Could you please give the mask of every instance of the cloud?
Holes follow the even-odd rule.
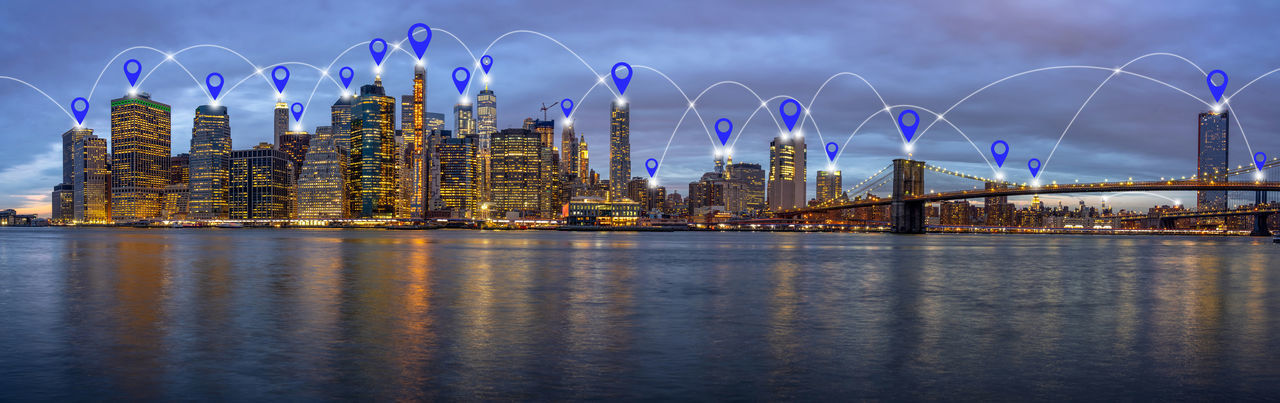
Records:
[[[38,214],[47,217],[51,214],[51,195],[53,187],[61,182],[62,166],[62,143],[48,143],[43,153],[35,154],[32,159],[0,170],[0,209],[12,208],[23,214]]]

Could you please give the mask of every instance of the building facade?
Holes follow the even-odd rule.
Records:
[[[294,169],[288,155],[266,143],[262,143],[249,150],[233,150],[230,157],[231,162],[229,196],[229,218],[242,220],[285,219],[292,218],[293,204],[293,196],[291,192],[293,188]]]
[[[1217,112],[1209,111],[1198,114],[1198,139],[1197,178],[1201,180],[1226,181],[1227,177],[1219,177],[1227,172],[1228,167],[1229,111]],[[1197,210],[1205,211],[1212,210],[1225,210],[1227,206],[1227,191],[1198,191],[1197,196]]]
[[[227,107],[221,106],[202,105],[196,109],[193,125],[190,153],[189,208],[189,217],[195,219],[223,219],[229,217],[229,208],[228,191],[230,179],[230,158],[232,144]]]
[[[541,139],[536,133],[523,129],[504,129],[493,136],[491,140],[492,159],[490,184],[491,188],[491,209],[500,214],[515,212],[523,216],[532,216],[540,213],[539,195],[542,188],[541,157]]]
[[[171,154],[171,109],[169,105],[153,101],[146,92],[111,100],[111,122],[112,220],[117,221],[131,221],[161,218],[164,190],[168,183],[169,174],[168,167]]]
[[[770,210],[776,211],[804,207],[806,200],[806,156],[807,152],[803,137],[798,136],[775,137],[770,145],[770,160],[767,203]]]
[[[610,174],[609,201],[619,201],[626,197],[626,190],[627,182],[631,177],[631,150],[629,138],[630,128],[629,104],[620,100],[614,100],[611,104],[610,149]]]
[[[387,96],[378,78],[374,84],[361,86],[361,96],[357,98],[352,108],[351,131],[346,187],[349,218],[392,218],[395,212],[395,203],[397,186],[396,179],[395,102],[394,98]]]

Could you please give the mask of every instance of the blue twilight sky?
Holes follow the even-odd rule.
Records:
[[[963,1],[831,2],[726,1],[548,2],[337,1],[289,2],[24,2],[6,5],[0,17],[0,75],[30,82],[57,102],[16,81],[1,79],[0,207],[48,214],[50,193],[60,176],[59,135],[74,123],[58,106],[93,91],[86,125],[109,137],[108,103],[129,89],[121,67],[128,58],[140,59],[147,77],[139,88],[173,107],[173,153],[188,151],[193,110],[208,101],[202,86],[206,74],[217,71],[228,79],[220,102],[230,107],[234,148],[270,141],[274,89],[250,67],[289,62],[356,69],[354,87],[371,82],[373,63],[366,46],[374,36],[397,42],[418,21],[457,36],[435,31],[429,49],[428,109],[448,114],[459,96],[448,73],[457,66],[473,66],[486,47],[495,60],[490,83],[499,98],[499,128],[517,127],[525,117],[541,116],[540,105],[568,97],[579,100],[574,125],[588,140],[593,169],[607,174],[608,105],[613,96],[606,86],[587,91],[617,60],[655,69],[637,68],[625,96],[632,106],[632,173],[642,177],[646,158],[663,158],[658,181],[685,194],[686,184],[711,168],[716,135],[703,129],[723,117],[734,121],[734,161],[767,164],[768,141],[780,131],[774,120],[778,99],[752,117],[765,97],[792,96],[808,106],[813,118],[802,127],[809,146],[809,178],[828,165],[819,139],[847,143],[837,163],[848,187],[905,153],[902,139],[888,114],[873,115],[887,105],[914,105],[941,113],[986,84],[1029,70],[1057,66],[1096,66],[1104,69],[1060,68],[1017,76],[960,102],[937,126],[917,138],[913,156],[941,166],[982,175],[993,174],[984,158],[992,141],[1004,139],[1013,148],[1002,172],[1010,179],[1028,181],[1027,159],[1046,161],[1041,181],[1147,179],[1195,173],[1196,114],[1213,101],[1201,70],[1224,69],[1229,75],[1228,95],[1279,65],[1280,2]],[[1280,157],[1279,73],[1257,81],[1232,99],[1231,165],[1250,164],[1251,149]],[[341,89],[307,66],[292,65],[286,100],[309,105],[301,125],[309,131],[328,122],[327,111]],[[384,83],[390,95],[409,94],[413,58],[397,52],[384,64]],[[1152,56],[1130,63],[1123,73],[1100,88],[1071,124],[1082,104],[1114,68],[1156,51],[1177,54]],[[145,49],[125,50],[136,45],[172,53],[199,44],[219,44],[241,55],[208,46],[184,51],[167,64],[163,54]],[[1166,200],[1141,195],[1114,199],[1122,207],[1141,207]],[[677,126],[689,103],[684,97],[697,98],[696,110]],[[564,44],[530,33],[503,34],[517,30],[538,31]],[[935,118],[922,110],[921,130]],[[562,113],[555,107],[547,115],[558,120]]]

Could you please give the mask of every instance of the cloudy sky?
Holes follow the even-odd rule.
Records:
[[[139,88],[173,107],[173,153],[188,151],[193,110],[208,101],[202,84],[207,73],[218,72],[228,79],[220,101],[230,107],[234,148],[270,141],[274,91],[266,79],[252,75],[257,67],[298,61],[336,72],[342,65],[356,69],[355,86],[372,81],[373,65],[366,43],[375,36],[398,42],[414,22],[438,29],[428,48],[428,109],[447,114],[460,97],[448,72],[458,66],[471,67],[486,48],[495,61],[490,82],[499,99],[499,128],[519,126],[524,117],[541,117],[540,105],[564,98],[579,100],[574,122],[579,134],[586,134],[594,170],[607,173],[609,87],[592,85],[619,60],[637,67],[625,96],[632,106],[633,174],[643,175],[646,158],[663,159],[658,181],[679,189],[711,168],[716,134],[703,129],[726,117],[735,123],[732,152],[735,161],[767,164],[768,141],[779,133],[776,98],[763,110],[759,98],[795,97],[812,113],[802,130],[810,148],[810,177],[828,165],[822,142],[846,143],[836,164],[849,187],[907,152],[892,116],[880,112],[889,104],[894,117],[906,104],[919,108],[923,131],[944,110],[947,118],[918,136],[911,155],[939,166],[982,175],[995,174],[984,157],[993,140],[1006,140],[1013,149],[1001,173],[1020,182],[1029,180],[1028,158],[1045,161],[1041,182],[1187,176],[1195,173],[1196,115],[1213,102],[1202,71],[1221,69],[1229,74],[1228,95],[1280,65],[1278,3],[1185,1],[1148,2],[1000,1],[858,3],[849,1],[547,2],[298,2],[225,2],[175,6],[167,2],[90,3],[34,2],[7,5],[1,17],[0,75],[23,80],[50,96],[11,79],[0,79],[4,111],[0,116],[0,208],[48,214],[48,195],[60,177],[59,135],[75,122],[63,111],[74,97],[91,98],[86,125],[109,137],[108,103],[129,89],[121,66],[129,58],[140,60],[146,77]],[[1249,165],[1253,151],[1280,156],[1279,73],[1258,80],[1232,98],[1231,165]],[[311,67],[292,63],[286,98],[310,106],[301,123],[308,130],[328,122],[327,110],[342,89]],[[409,94],[413,57],[402,51],[388,57],[383,76],[389,95]],[[1123,207],[1141,207],[1166,200],[1139,195],[1114,199]],[[993,81],[1041,68],[1052,68],[1011,78],[970,96]],[[201,43],[230,48],[198,47],[177,53],[167,64],[164,56]],[[936,190],[963,185],[938,179]],[[1168,194],[1170,198],[1191,200],[1190,195]],[[1122,65],[1124,71],[1099,88]],[[686,98],[697,100],[694,114]],[[560,119],[557,107],[547,116]]]

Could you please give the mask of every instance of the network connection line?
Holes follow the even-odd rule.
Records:
[[[25,85],[35,90],[46,97],[50,101],[58,107],[74,122],[76,117],[62,105],[43,90],[32,84],[20,79],[8,76],[0,76],[0,79],[12,80]]]

